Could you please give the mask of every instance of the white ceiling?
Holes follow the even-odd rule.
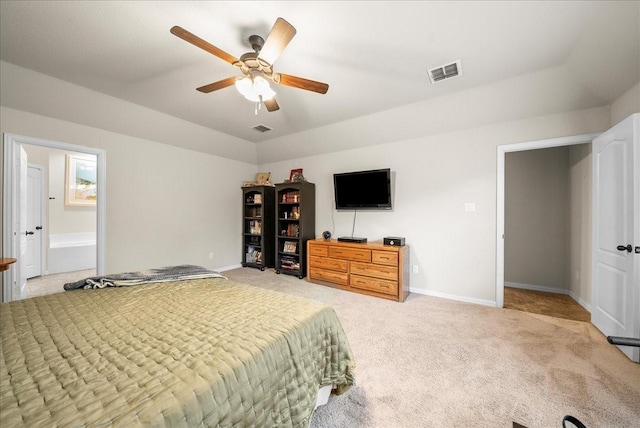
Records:
[[[588,1],[477,2],[399,1],[306,1],[302,2],[208,1],[195,2],[181,1],[5,1],[0,2],[0,60],[27,68],[253,142],[263,141],[383,111],[542,70],[555,69],[575,76],[581,90],[579,109],[610,104],[640,80],[640,2]],[[176,24],[236,57],[251,50],[247,40],[252,33],[266,37],[277,16],[287,19],[297,30],[297,34],[274,65],[275,71],[329,83],[329,92],[324,95],[274,84],[281,110],[270,113],[264,109],[255,116],[253,103],[242,98],[232,86],[206,95],[194,88],[240,73],[232,65],[170,34],[169,29]],[[463,75],[434,85],[428,80],[427,69],[461,59]],[[259,123],[274,130],[263,134],[250,129]]]

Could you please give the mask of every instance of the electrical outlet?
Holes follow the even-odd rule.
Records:
[[[209,259],[213,259],[214,257],[214,253],[212,252],[210,253],[209,254]]]
[[[468,202],[464,204],[465,213],[466,212],[475,212],[476,210],[476,204],[473,202]]]
[[[413,265],[412,268],[412,273],[416,274],[419,273],[419,269],[418,265]]]

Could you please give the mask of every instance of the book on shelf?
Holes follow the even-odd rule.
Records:
[[[282,200],[281,198],[282,203],[298,203],[300,198],[300,192],[298,191],[291,191],[282,194]]]
[[[281,269],[288,270],[300,270],[300,264],[299,260],[289,256],[282,256],[280,260],[281,268]]]
[[[284,228],[281,232],[282,236],[295,237],[299,237],[299,225],[297,224],[289,224],[285,230]]]

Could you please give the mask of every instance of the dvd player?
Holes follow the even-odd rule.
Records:
[[[340,242],[344,242],[361,243],[365,243],[367,242],[367,238],[359,237],[339,237],[337,240]]]

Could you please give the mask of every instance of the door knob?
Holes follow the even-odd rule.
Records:
[[[34,229],[39,230],[40,230],[44,227],[41,226],[38,226]]]
[[[32,235],[35,233],[32,231],[28,231],[27,230],[26,235]]]
[[[630,244],[626,245],[628,246],[619,245],[617,246],[617,250],[622,251],[632,252],[632,245]]]

